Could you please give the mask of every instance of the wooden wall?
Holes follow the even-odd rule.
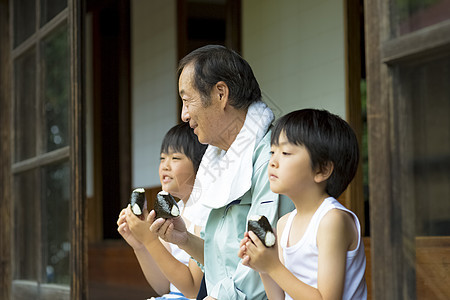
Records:
[[[147,282],[141,270],[138,262],[131,247],[122,240],[117,241],[110,241],[97,244],[90,244],[88,252],[89,259],[88,268],[89,287],[88,295],[89,299],[102,300],[146,299],[157,295]]]
[[[88,277],[89,299],[101,300],[146,299],[157,295],[147,282],[141,270],[133,250],[123,239],[115,240],[100,240],[95,237],[99,234],[95,227],[102,223],[92,218],[87,222],[93,226],[88,226],[89,235],[94,235],[95,238],[89,238],[88,254]],[[153,209],[153,204],[157,194],[161,189],[160,185],[157,187],[145,188],[149,209]],[[89,198],[88,203],[91,210],[91,217],[99,214],[93,211],[99,207],[95,205],[95,198]],[[119,212],[116,213],[118,218]],[[111,225],[116,227],[116,224]]]

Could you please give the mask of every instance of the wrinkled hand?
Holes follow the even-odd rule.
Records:
[[[124,239],[132,248],[136,250],[140,248],[145,247],[144,246],[140,241],[135,238],[130,229],[127,222],[127,209],[125,208],[120,212],[119,217],[117,223],[118,227],[117,229],[119,233]]]
[[[175,218],[169,219],[159,218],[155,220],[156,216],[156,213],[153,209],[148,216],[148,220],[150,224],[150,231],[158,236],[165,241],[171,243],[178,245],[182,245],[186,243],[188,238],[188,234],[184,220],[179,216]]]
[[[149,230],[150,224],[151,224],[148,219],[148,213],[145,209],[144,211],[142,219],[133,214],[129,205],[126,210],[126,221],[131,232],[135,238],[142,244],[147,245],[152,242],[158,239],[157,235],[153,233]]]
[[[277,246],[272,247],[268,248],[264,246],[260,239],[251,231],[250,231],[245,234],[244,238],[241,242],[241,246],[238,255],[243,259],[241,264],[248,266],[253,269],[261,273],[266,273],[273,268],[278,264],[281,264],[280,259],[279,261]]]

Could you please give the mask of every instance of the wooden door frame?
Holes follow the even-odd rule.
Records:
[[[11,221],[11,178],[10,174],[11,170],[11,111],[10,90],[11,84],[10,73],[11,69],[10,60],[9,11],[9,0],[0,0],[0,88],[0,178],[0,273],[0,299],[10,299],[11,295],[12,270],[11,259],[12,230]]]
[[[363,186],[362,153],[363,122],[362,118],[361,101],[361,93],[360,84],[362,76],[362,66],[364,54],[361,49],[361,39],[360,30],[363,25],[361,22],[360,0],[344,0],[344,24],[345,66],[346,75],[345,77],[346,105],[346,120],[355,132],[359,143],[360,157],[357,171],[354,178],[345,192],[339,199],[347,208],[351,210],[357,215],[360,222],[363,235],[369,235],[365,232],[365,214]]]
[[[84,72],[84,18],[85,12],[84,5],[84,1],[78,0],[68,0],[69,13],[68,21],[69,27],[69,43],[71,48],[70,63],[71,76],[70,105],[72,112],[70,121],[71,139],[70,151],[71,173],[71,260],[71,299],[87,299],[87,289],[88,275],[87,268],[88,264],[87,243],[87,232],[86,228],[87,220],[85,160],[85,95]]]
[[[417,297],[421,293],[416,286],[416,269],[424,252],[428,253],[428,262],[442,258],[441,264],[446,260],[441,256],[449,253],[450,237],[426,238],[416,237],[407,223],[413,216],[407,204],[407,192],[402,191],[406,171],[402,170],[407,139],[399,134],[406,132],[403,120],[404,116],[399,115],[399,107],[404,110],[405,102],[403,96],[396,92],[393,80],[393,72],[391,68],[406,62],[417,61],[433,56],[437,53],[450,50],[450,19],[435,26],[430,26],[395,38],[391,37],[390,15],[392,7],[389,0],[377,1],[365,0],[365,19],[367,71],[367,108],[369,143],[369,173],[371,209],[370,216],[372,225],[371,239],[372,278],[373,298],[378,299],[409,299]],[[405,250],[412,256],[405,259]],[[440,252],[426,252],[437,248]]]

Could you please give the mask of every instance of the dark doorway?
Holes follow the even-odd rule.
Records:
[[[130,112],[131,108],[130,73],[130,1],[117,0],[103,1],[88,1],[88,11],[92,13],[93,47],[93,109],[94,189],[94,199],[97,203],[98,210],[90,211],[91,216],[97,230],[93,231],[90,240],[116,239],[120,238],[115,226],[118,214],[125,205],[131,189],[131,129]]]

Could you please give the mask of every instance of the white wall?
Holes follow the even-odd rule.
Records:
[[[242,5],[242,54],[252,67],[263,92],[264,99],[270,106],[275,107],[275,113],[277,117],[296,109],[307,108],[323,108],[331,111],[345,118],[345,78],[343,1],[333,0],[243,0]]]
[[[277,117],[293,110],[307,107],[324,108],[345,117],[345,75],[343,1],[333,0],[243,0],[242,5],[242,54],[252,67],[263,91],[264,100],[274,109]],[[131,4],[132,12],[132,122],[133,142],[132,146],[133,164],[133,187],[143,186],[147,187],[160,185],[157,173],[160,143],[166,131],[178,122],[176,95],[176,76],[175,71],[177,62],[176,49],[176,0],[133,0]]]
[[[133,187],[147,187],[159,185],[158,170],[160,145],[166,131],[176,124],[179,118],[177,114],[177,92],[176,71],[177,61],[176,28],[176,0],[133,0],[131,3],[132,57],[132,183]]]

